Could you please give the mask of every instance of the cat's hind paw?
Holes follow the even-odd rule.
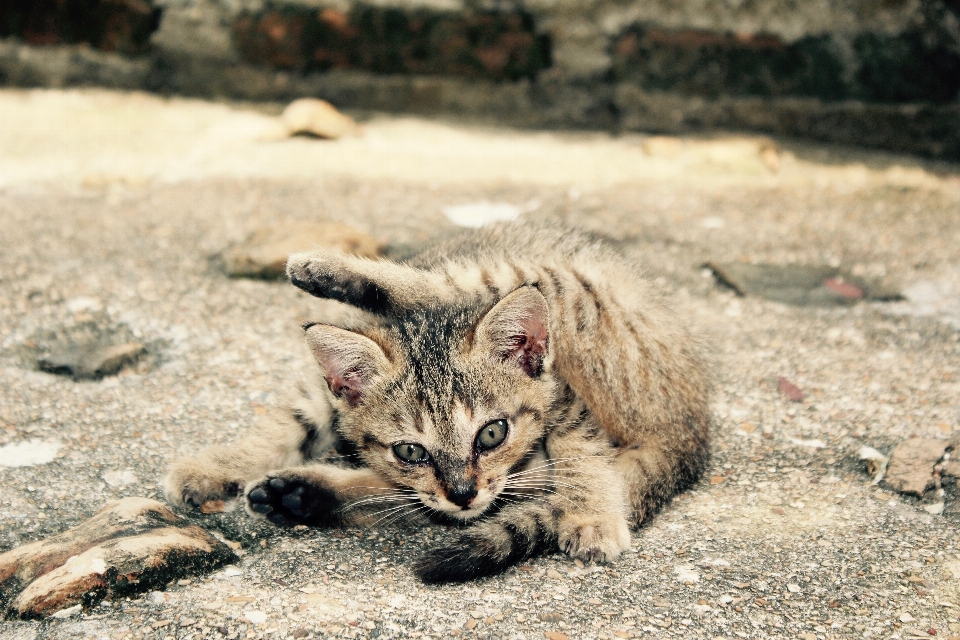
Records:
[[[606,562],[612,561],[629,548],[631,539],[629,528],[624,518],[610,518],[606,520],[591,518],[567,517],[560,522],[558,537],[560,548],[571,556],[585,561]]]
[[[281,526],[293,526],[301,524],[313,526],[335,526],[341,522],[335,513],[341,505],[337,496],[328,488],[303,478],[274,475],[252,484],[246,494],[247,510],[254,515],[262,516],[274,524]]]

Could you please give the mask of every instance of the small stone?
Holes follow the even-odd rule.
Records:
[[[564,577],[559,572],[551,568],[546,571],[546,576],[551,579],[561,579]]]
[[[791,583],[787,585],[788,591],[791,593],[800,593],[801,589],[799,585],[792,583]]]
[[[584,569],[585,565],[582,560],[579,559],[579,558],[575,558],[573,562],[575,566],[579,569]]]
[[[732,603],[734,599],[732,596],[726,594],[721,596],[718,599],[719,603],[726,605]]]
[[[477,627],[478,623],[477,619],[473,618],[469,618],[471,619],[468,619],[464,626],[466,629],[471,630]]]
[[[824,282],[824,286],[842,297],[855,300],[863,297],[864,293],[863,289],[847,282],[840,276],[835,278],[829,278]]]
[[[82,613],[82,606],[78,604],[56,612],[51,615],[52,618],[62,619],[77,616]]]
[[[685,144],[683,140],[679,138],[671,136],[649,136],[642,142],[642,148],[645,154],[652,157],[668,159],[676,159],[684,150]]]
[[[933,468],[944,455],[950,443],[946,441],[921,438],[910,438],[899,443],[891,454],[884,480],[884,484],[901,493],[918,496],[922,496],[926,491],[934,486]]]
[[[285,276],[287,259],[291,254],[321,247],[337,249],[346,253],[372,258],[382,255],[383,247],[376,239],[348,225],[337,222],[288,221],[257,230],[243,242],[223,251],[220,256],[225,272],[232,277],[247,277],[273,279]]]
[[[371,620],[365,620],[360,626],[365,629],[368,630],[372,630],[376,628],[376,623]]]
[[[757,428],[756,424],[750,422],[746,422],[741,424],[740,428],[742,432],[749,433],[754,433]]]
[[[547,640],[568,640],[568,637],[564,633],[552,631],[543,632]]]
[[[39,358],[36,363],[40,369],[52,373],[69,375],[77,379],[97,379],[119,372],[124,366],[134,363],[147,349],[137,341],[114,345],[95,343],[78,346],[71,345],[63,347]]]
[[[357,123],[350,117],[340,112],[327,101],[313,98],[301,98],[290,103],[284,110],[281,116],[281,120],[286,127],[289,135],[307,134],[326,139],[337,139],[351,133],[355,133],[358,129]]]
[[[722,483],[725,482],[726,478],[725,476],[719,475],[715,475],[710,478],[710,484],[713,485],[717,485]]]
[[[782,376],[778,376],[777,379],[779,390],[792,402],[802,402],[805,396],[804,392],[798,387]]]
[[[906,623],[915,622],[916,620],[911,614],[907,613],[902,613],[899,617],[900,622]]]
[[[865,461],[868,473],[873,477],[873,484],[878,484],[884,477],[888,465],[889,459],[873,447],[864,446],[858,452],[858,456],[860,460]]]
[[[54,460],[62,447],[61,443],[55,440],[45,440],[31,439],[26,441],[11,443],[0,447],[0,467],[15,468],[46,464]]]
[[[247,620],[254,624],[260,624],[264,623],[267,619],[267,613],[260,611],[253,610],[251,611],[245,611],[244,616]]]

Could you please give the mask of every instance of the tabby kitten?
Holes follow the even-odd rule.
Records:
[[[195,506],[244,493],[248,511],[279,525],[368,526],[395,518],[476,522],[449,545],[430,551],[415,562],[414,570],[426,582],[463,581],[500,572],[531,555],[560,548],[577,559],[609,562],[630,546],[630,527],[639,525],[676,492],[699,478],[708,454],[708,383],[698,346],[633,265],[596,238],[546,225],[512,223],[495,226],[455,239],[404,263],[370,260],[322,250],[292,255],[287,268],[292,283],[315,296],[341,301],[366,313],[350,326],[305,325],[305,340],[320,366],[320,376],[304,385],[292,405],[235,445],[211,448],[174,465],[165,482],[170,502]]]

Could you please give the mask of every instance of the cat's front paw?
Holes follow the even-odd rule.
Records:
[[[559,521],[558,540],[560,548],[571,556],[585,561],[608,562],[612,561],[629,548],[631,540],[630,531],[626,521],[623,517],[610,517],[606,518],[577,516],[568,516]]]
[[[341,505],[340,501],[333,491],[314,480],[279,474],[271,476],[251,485],[246,494],[247,508],[252,514],[264,517],[275,525],[290,526],[301,524],[313,526],[335,526],[341,523],[337,513]]]
[[[243,480],[225,475],[209,468],[200,461],[186,460],[173,467],[164,480],[164,488],[166,499],[174,506],[200,508],[205,502],[234,499],[243,493]]]

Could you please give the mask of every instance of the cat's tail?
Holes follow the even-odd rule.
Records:
[[[547,505],[525,503],[511,506],[503,510],[490,520],[473,526],[452,544],[430,550],[414,562],[413,570],[420,579],[429,584],[460,582],[500,574],[511,566],[528,558],[558,548],[555,518]]]

